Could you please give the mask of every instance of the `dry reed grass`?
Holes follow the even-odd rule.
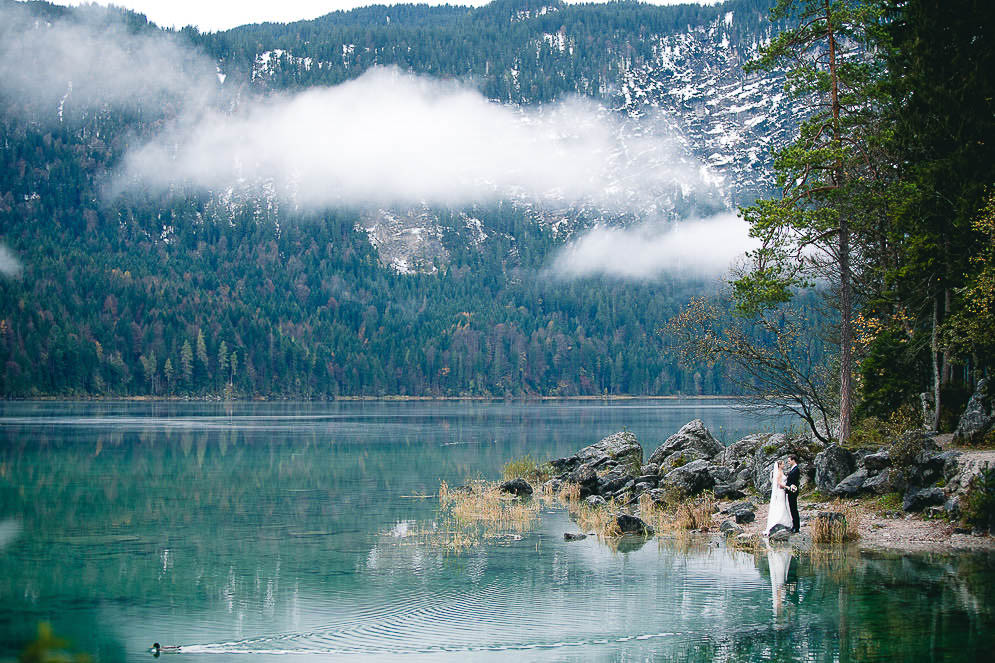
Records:
[[[826,512],[842,514],[840,517],[817,517],[813,519],[810,525],[812,540],[814,544],[841,544],[859,538],[860,514],[857,508],[842,501],[838,500],[832,503],[827,504]]]
[[[458,553],[478,545],[485,540],[503,539],[516,540],[533,529],[538,520],[538,514],[541,504],[541,500],[521,500],[501,492],[497,484],[483,481],[474,481],[458,489],[451,489],[445,481],[440,484],[439,495],[439,511],[435,526],[427,538],[427,543],[434,547]]]
[[[593,532],[600,538],[613,538],[622,534],[618,527],[617,518],[619,507],[613,499],[602,505],[595,506],[581,505],[571,509],[571,513],[580,528],[586,532]]]
[[[659,531],[667,530],[678,531],[703,530],[710,528],[716,502],[712,493],[704,493],[696,497],[685,497],[672,504],[668,503],[662,506],[651,499],[645,492],[639,499],[638,504],[640,516],[645,521]]]
[[[578,502],[580,499],[580,493],[581,489],[579,484],[575,483],[570,483],[568,482],[562,486],[558,494],[558,498],[563,502],[568,504],[572,502]]]

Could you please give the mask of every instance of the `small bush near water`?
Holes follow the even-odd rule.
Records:
[[[963,500],[962,511],[964,521],[971,526],[984,530],[995,531],[995,469],[986,464],[979,473],[972,477]]]
[[[857,539],[859,535],[860,516],[858,510],[854,507],[837,501],[829,507],[826,511],[820,512],[810,525],[813,544],[838,544]]]
[[[552,467],[547,463],[541,463],[529,455],[512,460],[505,464],[502,469],[502,476],[505,481],[521,477],[533,485],[540,484],[549,479],[552,473]]]

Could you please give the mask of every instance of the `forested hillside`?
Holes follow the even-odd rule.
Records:
[[[230,202],[208,192],[107,194],[105,184],[130,143],[168,120],[179,102],[164,97],[158,106],[98,108],[80,101],[86,90],[70,81],[66,96],[47,106],[6,92],[0,129],[0,238],[20,261],[24,271],[0,281],[0,391],[7,396],[175,394],[325,398],[340,395],[535,395],[724,393],[733,389],[718,367],[679,368],[660,329],[691,294],[715,288],[715,277],[683,278],[670,275],[635,282],[594,277],[569,280],[551,278],[546,270],[554,250],[566,241],[526,206],[482,206],[470,211],[487,228],[486,239],[475,241],[456,223],[439,231],[447,259],[435,267],[405,274],[389,267],[357,226],[363,212],[351,208],[308,213],[256,196]],[[225,79],[222,104],[249,89],[273,90],[339,83],[375,64],[395,64],[416,72],[473,81],[493,99],[532,105],[570,92],[606,97],[618,90],[618,72],[648,55],[653,37],[707,23],[730,9],[760,15],[765,2],[732,2],[729,8],[688,7],[660,8],[628,3],[570,7],[554,2],[501,2],[478,9],[415,6],[373,7],[294,24],[251,26],[205,36],[188,30],[179,35],[216,60]],[[82,12],[98,13],[97,21],[124,22],[132,33],[155,31],[138,15],[90,9],[69,10],[31,2],[20,15],[26,30],[37,29],[34,17],[69,21]],[[569,34],[569,47],[542,40],[555,34]]]
[[[730,0],[722,5],[658,7],[629,2],[589,5],[503,0],[478,8],[410,6],[370,7],[286,25],[253,25],[215,34],[163,31],[132,12],[2,1],[0,68],[0,391],[5,397],[149,395],[324,398],[349,395],[495,396],[786,392],[735,370],[737,352],[758,366],[780,354],[814,393],[841,389],[830,377],[843,344],[860,412],[884,417],[930,390],[951,415],[992,363],[991,291],[992,75],[991,8],[977,0],[956,0],[956,11],[926,1],[838,0],[839,23],[860,17],[841,45],[851,53],[834,76],[845,82],[830,126],[812,109],[829,108],[828,73],[791,78],[789,62],[744,71],[744,65],[781,46],[765,0]],[[688,361],[688,332],[670,324],[690,299],[704,295],[727,317],[733,305],[721,298],[729,257],[762,240],[750,275],[737,283],[740,308],[764,306],[764,318],[704,319],[705,352]],[[510,140],[507,149],[453,150],[467,113]],[[752,239],[733,210],[755,202]],[[847,236],[845,271],[834,238]],[[676,245],[665,233],[688,229]],[[821,241],[827,262],[811,258]],[[816,46],[816,69],[829,62]]]

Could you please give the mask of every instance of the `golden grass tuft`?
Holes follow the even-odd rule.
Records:
[[[594,506],[580,505],[572,509],[571,513],[580,528],[586,532],[592,532],[602,538],[610,538],[620,536],[621,532],[618,527],[617,518],[619,508],[613,498],[603,505]]]
[[[581,488],[579,484],[567,482],[563,485],[558,494],[559,499],[564,503],[577,502],[580,500],[580,496]]]
[[[640,496],[638,503],[640,517],[649,524],[659,531],[666,530],[688,531],[693,530],[701,530],[710,528],[716,502],[712,494],[707,492],[695,497],[683,497],[672,503],[668,502],[662,506],[653,501],[646,492]]]
[[[429,545],[458,553],[478,545],[485,540],[502,539],[516,540],[533,528],[538,520],[541,500],[521,500],[500,491],[498,484],[482,481],[473,481],[458,489],[452,489],[443,480],[439,490],[439,510],[435,525],[426,540]]]
[[[820,544],[841,544],[859,538],[860,514],[857,508],[842,501],[838,500],[832,503],[827,504],[826,512],[842,514],[840,518],[824,518],[817,515],[809,524],[813,543]]]

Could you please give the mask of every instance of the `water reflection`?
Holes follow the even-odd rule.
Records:
[[[789,573],[793,556],[791,549],[783,548],[768,548],[767,554],[770,576],[773,608],[775,617],[781,616],[783,612],[785,596],[788,590],[787,586]]]
[[[674,409],[671,422],[650,407],[624,409],[520,405],[467,406],[424,404],[349,407],[235,406],[228,412],[203,404],[162,406],[107,404],[66,407],[5,404],[0,422],[0,658],[13,656],[43,617],[103,660],[147,660],[151,642],[180,645],[193,660],[220,661],[248,651],[265,660],[288,652],[313,654],[315,659],[394,660],[402,654],[413,660],[636,660],[678,658],[696,660],[924,660],[987,653],[993,645],[994,570],[991,556],[903,557],[827,552],[787,559],[726,549],[699,537],[604,545],[595,538],[566,543],[562,532],[574,530],[565,511],[546,509],[536,527],[519,538],[489,542],[457,557],[425,544],[411,532],[434,522],[437,499],[406,499],[436,492],[440,478],[453,483],[478,474],[491,477],[502,462],[529,453],[538,457],[560,456],[627,424],[649,447],[664,438],[692,414]]]

